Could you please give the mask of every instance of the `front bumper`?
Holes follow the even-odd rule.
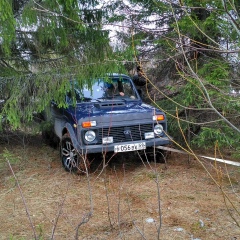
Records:
[[[144,142],[146,143],[146,147],[154,147],[158,146],[167,145],[170,143],[170,139],[167,137],[161,137],[163,138],[152,139],[137,141],[133,141],[117,143],[105,144],[98,145],[94,145],[80,146],[78,143],[78,147],[76,149],[80,154],[97,153],[101,153],[114,152],[114,146],[119,145],[130,144],[134,144]]]

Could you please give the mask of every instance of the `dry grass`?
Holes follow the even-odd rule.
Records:
[[[164,165],[160,164],[144,167],[140,160],[132,154],[111,160],[111,165],[99,176],[100,170],[95,167],[96,171],[90,174],[91,190],[88,186],[88,180],[85,176],[66,173],[61,166],[58,151],[43,145],[40,139],[34,138],[25,143],[24,148],[22,142],[9,145],[5,144],[0,144],[0,152],[8,148],[11,165],[21,188],[38,239],[54,239],[58,240],[67,239],[75,239],[77,226],[91,209],[90,200],[91,195],[93,202],[93,214],[88,222],[79,227],[79,239],[149,239],[157,239],[159,225],[161,221],[160,239],[205,239],[228,240],[240,239],[240,229],[234,221],[232,217],[240,223],[240,215],[236,212],[240,210],[240,170],[236,167],[227,167],[227,171],[224,165],[218,165],[217,170],[221,169],[221,177],[210,161],[203,164],[222,187],[233,204],[227,203],[229,210],[225,204],[223,194],[199,163],[192,158],[189,165],[187,156],[173,153],[169,157],[166,170]],[[0,239],[35,239],[19,189],[6,161],[6,155],[0,159],[0,174],[1,178],[0,185]],[[159,213],[156,174],[159,178],[161,213]],[[154,219],[149,224],[146,219]]]

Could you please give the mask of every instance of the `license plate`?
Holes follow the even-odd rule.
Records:
[[[145,142],[141,142],[141,143],[130,144],[116,145],[114,146],[114,150],[115,154],[117,152],[124,152],[133,151],[146,149],[146,144]]]

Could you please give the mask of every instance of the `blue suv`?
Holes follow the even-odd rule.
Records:
[[[132,80],[129,76],[122,74],[112,74],[104,78],[100,78],[95,80],[90,88],[86,86],[79,87],[74,81],[72,82],[73,90],[66,94],[65,100],[68,108],[59,108],[57,104],[53,101],[51,105],[50,113],[55,136],[60,140],[60,154],[63,167],[68,171],[73,171],[79,169],[85,156],[100,153],[114,153],[136,151],[143,153],[150,153],[155,152],[154,146],[166,145],[170,143],[170,139],[166,136],[167,128],[167,121],[165,113],[150,105],[143,103],[141,98]]]

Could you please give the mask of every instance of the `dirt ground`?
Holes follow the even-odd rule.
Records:
[[[142,162],[134,153],[117,155],[103,171],[100,159],[96,159],[89,176],[66,173],[60,163],[58,150],[54,149],[43,144],[40,137],[27,138],[23,139],[16,136],[14,143],[0,143],[0,239],[22,240],[37,239],[54,239],[58,240],[85,239],[109,240],[114,239],[144,239],[151,240],[155,239],[172,240],[188,239],[193,240],[235,240],[240,239],[240,167],[221,164],[217,164],[212,161],[200,159],[201,163],[192,157],[189,162],[188,156],[177,153],[170,154],[166,164]],[[208,156],[212,154],[208,151]]]

